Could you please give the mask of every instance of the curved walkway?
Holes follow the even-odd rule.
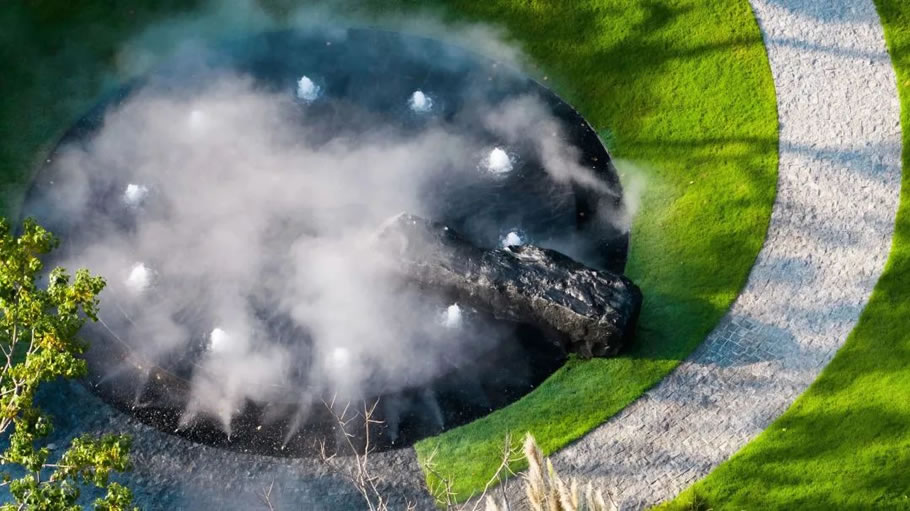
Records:
[[[703,345],[655,388],[583,439],[552,456],[564,475],[580,476],[617,491],[624,509],[637,509],[671,498],[737,451],[770,424],[813,381],[850,334],[882,270],[888,254],[900,189],[901,155],[900,110],[894,75],[877,12],[871,0],[750,0],[764,36],[777,90],[780,122],[780,162],[778,190],[767,238],[741,295]]]
[[[778,193],[767,238],[744,290],[725,318],[699,349],[661,383],[608,422],[553,457],[564,475],[577,475],[618,491],[625,509],[637,509],[670,498],[707,473],[767,427],[811,383],[849,335],[886,261],[899,194],[901,143],[897,91],[879,20],[871,0],[751,0],[764,35],[777,89],[781,131]],[[74,432],[118,431],[133,434],[134,473],[126,475],[144,509],[265,509],[255,494],[275,483],[271,499],[278,509],[357,509],[361,503],[351,487],[313,459],[284,460],[229,452],[199,445],[158,432],[108,408],[79,386],[57,387],[50,400],[58,421],[54,442],[62,446]],[[390,493],[418,501],[418,509],[432,509],[412,449],[380,454],[372,463],[387,477]]]

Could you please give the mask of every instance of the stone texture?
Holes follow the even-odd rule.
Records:
[[[605,270],[592,269],[554,250],[528,245],[488,250],[474,245],[445,225],[404,213],[387,221],[378,235],[379,245],[387,251],[403,278],[417,283],[423,288],[433,289],[490,312],[498,319],[534,324],[560,339],[564,351],[586,358],[614,356],[633,336],[643,297],[638,287],[625,277]]]

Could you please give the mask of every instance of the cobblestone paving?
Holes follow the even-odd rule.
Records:
[[[554,462],[565,474],[584,477],[616,490],[625,509],[639,509],[677,495],[760,433],[812,382],[849,335],[879,276],[889,251],[900,186],[901,159],[900,110],[894,76],[877,13],[871,0],[751,0],[765,38],[777,92],[781,130],[778,192],[767,237],[746,286],[723,321],[694,354],[651,391],[596,430],[554,456]]]

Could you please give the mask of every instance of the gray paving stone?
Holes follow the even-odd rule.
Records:
[[[618,489],[623,509],[642,509],[674,496],[715,467],[769,426],[816,377],[846,339],[868,299],[887,258],[900,189],[901,157],[900,112],[895,79],[877,13],[871,0],[751,0],[765,40],[777,90],[780,121],[780,154],[778,192],[767,237],[745,288],[722,321],[697,350],[655,388],[600,427],[553,457],[565,475],[576,476]]]

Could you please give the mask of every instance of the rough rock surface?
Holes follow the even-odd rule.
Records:
[[[487,310],[499,318],[513,321],[531,323],[556,334],[562,339],[566,351],[586,358],[615,355],[632,338],[642,302],[642,296],[638,287],[623,276],[590,268],[554,250],[527,245],[488,250],[475,246],[444,225],[409,214],[401,214],[387,221],[378,235],[381,246],[390,250],[404,277],[421,285],[453,295],[459,300]]]
[[[365,508],[360,495],[343,473],[354,468],[353,457],[338,457],[333,469],[316,458],[285,458],[248,454],[197,444],[177,436],[165,434],[113,409],[79,384],[61,383],[49,387],[40,398],[42,405],[55,416],[56,431],[47,441],[57,449],[69,444],[75,435],[83,433],[97,434],[113,432],[131,435],[134,441],[132,451],[133,471],[117,477],[133,488],[137,504],[144,510],[194,509],[199,510],[267,509],[261,498],[262,492],[271,489],[270,499],[275,509],[293,509],[351,511]],[[569,303],[569,297],[574,295],[577,309],[590,314],[611,303],[626,315],[619,322],[635,317],[641,300],[637,287],[621,277],[588,269],[557,252],[530,247],[514,247],[511,251],[484,251],[465,242],[458,245],[463,252],[449,260],[452,269],[467,270],[461,265],[479,263],[485,254],[500,272],[534,271],[540,274],[527,276],[520,286],[527,292],[536,289],[542,296],[544,288],[531,282],[549,271],[557,289],[568,289],[560,279],[579,285],[574,294],[557,293],[548,299]],[[408,502],[420,510],[436,508],[425,487],[422,473],[412,447],[376,453],[370,456],[371,474],[379,478],[382,493],[391,500],[391,509],[406,509]],[[563,330],[593,328],[588,319],[581,317]],[[91,499],[101,495],[89,490],[83,497],[83,505],[90,506]],[[499,303],[502,314],[520,314]],[[436,232],[432,224],[422,221],[428,229],[425,233]],[[473,266],[475,274],[493,276]],[[443,231],[447,239],[457,239],[453,233]],[[610,350],[619,346],[609,339]],[[592,286],[582,293],[582,285]]]

